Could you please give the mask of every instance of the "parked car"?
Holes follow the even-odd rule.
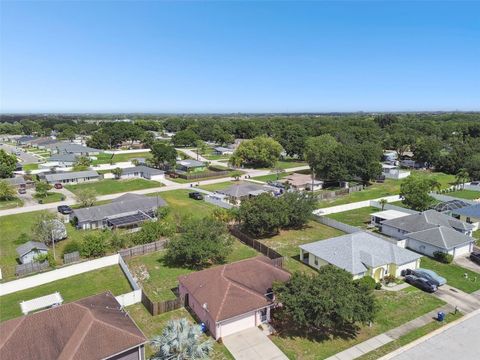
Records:
[[[411,270],[407,270],[407,275],[413,275],[417,277],[423,278],[427,280],[431,283],[436,285],[437,286],[441,286],[447,283],[446,279],[440,276],[435,272],[431,270],[427,269],[419,268],[420,269]]]
[[[197,200],[203,200],[204,198],[202,194],[198,192],[190,192],[189,194],[189,198],[191,198]]]
[[[63,187],[64,186],[60,183],[55,183],[54,186],[55,189],[62,189]]]
[[[480,185],[480,181],[474,181],[470,183],[470,185],[479,186]]]
[[[24,188],[20,188],[18,191],[19,194],[26,194],[26,189]]]
[[[66,215],[72,213],[73,210],[68,206],[66,205],[61,205],[57,207],[58,212],[60,212],[62,214]]]
[[[414,275],[408,275],[405,277],[405,281],[410,284],[424,291],[431,293],[437,291],[438,287],[434,284],[431,283],[427,280],[423,278],[418,277]]]
[[[470,260],[473,262],[478,263],[476,264],[480,265],[480,252],[472,252],[470,255]]]

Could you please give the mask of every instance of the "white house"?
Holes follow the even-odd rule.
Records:
[[[19,261],[23,264],[30,263],[34,261],[36,257],[40,255],[47,254],[49,249],[43,242],[28,241],[15,249],[18,255]]]
[[[102,176],[95,171],[91,170],[85,170],[87,171],[69,172],[49,174],[45,175],[45,179],[48,183],[52,184],[59,183],[65,184],[72,183],[77,183],[91,181],[98,181]]]
[[[155,181],[161,180],[165,178],[165,172],[161,170],[153,168],[148,167],[143,165],[139,165],[134,167],[124,168],[122,170],[121,178],[144,178],[150,180],[157,180]]]

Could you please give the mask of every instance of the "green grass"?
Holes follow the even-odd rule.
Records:
[[[479,244],[480,246],[480,230],[475,231],[473,233],[473,237],[478,240],[476,242],[478,247]]]
[[[264,244],[278,252],[283,256],[286,257],[284,264],[285,269],[291,272],[297,271],[314,272],[316,271],[299,261],[299,245],[305,244],[338,236],[345,234],[339,230],[333,228],[319,223],[315,221],[310,221],[304,228],[297,230],[282,230],[278,235],[268,238],[258,239]]]
[[[128,261],[128,265],[133,274],[139,273],[144,266],[148,269],[149,276],[149,280],[139,281],[142,287],[152,301],[162,301],[175,299],[175,294],[171,291],[178,286],[178,277],[192,272],[193,270],[186,268],[174,266],[168,266],[165,262],[165,251],[158,252],[134,258]],[[259,254],[255,250],[234,239],[233,247],[233,251],[227,258],[227,262],[233,262],[253,257]]]
[[[82,298],[109,290],[115,295],[126,293],[131,291],[131,287],[119,266],[109,267],[93,271],[56,281],[33,288],[20,291],[0,297],[1,308],[0,319],[2,321],[22,315],[20,309],[19,302],[50,294],[57,291],[59,291],[65,302],[71,302]]]
[[[201,185],[199,188],[209,191],[213,192],[224,189],[235,184],[236,183],[238,183],[234,181],[226,181],[224,182],[206,185]]]
[[[365,207],[357,209],[338,213],[325,215],[328,217],[341,222],[354,226],[363,228],[367,228],[371,218],[370,214],[377,212],[382,210],[374,207]]]
[[[449,264],[441,263],[433,259],[424,256],[421,260],[421,267],[423,268],[430,269],[436,272],[441,276],[447,279],[447,284],[458,289],[463,291],[467,293],[471,293],[480,290],[480,274],[467,269],[453,263]],[[468,274],[468,278],[463,277],[465,273]]]
[[[86,189],[91,189],[95,190],[98,195],[103,195],[138,190],[159,187],[163,186],[161,183],[144,179],[132,179],[122,180],[107,179],[93,182],[87,182],[79,184],[73,185],[66,185],[65,187],[69,190],[76,194],[79,190]]]
[[[433,321],[423,326],[411,331],[395,340],[380,347],[357,358],[359,360],[374,360],[386,355],[393,351],[398,349],[432,332],[445,325],[462,317],[463,315],[458,311],[457,314],[451,313],[447,314],[443,322],[433,320]]]
[[[384,332],[394,328],[436,309],[446,303],[437,298],[412,287],[397,292],[379,291],[375,292],[379,309],[375,322],[371,327],[365,326],[361,327],[355,338],[344,338],[340,337],[324,339],[321,338],[320,334],[316,334],[317,338],[313,337],[307,337],[302,333],[297,331],[292,328],[275,330],[280,331],[279,335],[269,337],[290,359],[314,360],[312,359],[324,359]]]
[[[458,198],[471,200],[475,200],[480,198],[480,193],[479,191],[467,190],[459,190],[457,191],[446,193],[447,196],[457,197]]]
[[[64,195],[60,193],[56,192],[48,192],[46,197],[40,197],[35,194],[34,196],[36,200],[40,203],[44,204],[62,201],[62,198],[64,198]]]
[[[129,314],[149,340],[158,335],[161,335],[163,330],[170,320],[184,318],[188,319],[191,323],[195,324],[196,322],[189,312],[184,308],[182,308],[155,316],[151,316],[142,304],[136,304],[126,308]],[[218,342],[214,342],[213,353],[209,355],[209,359],[216,360],[234,360],[233,356],[228,351],[225,346]],[[146,345],[146,358],[150,358],[150,356],[154,354],[154,349],[148,342]]]
[[[211,213],[216,206],[204,201],[191,199],[187,196],[194,188],[191,190],[176,190],[161,192],[153,194],[147,194],[150,196],[159,196],[165,200],[168,203],[170,210],[169,216],[173,217],[184,216],[200,217],[204,217]]]
[[[11,200],[6,200],[0,201],[0,210],[3,210],[12,208],[19,207],[23,206],[23,201],[19,198],[15,198]]]
[[[216,155],[214,149],[209,147],[205,153],[199,155],[209,160],[228,160],[230,156],[230,155]],[[196,151],[195,149],[192,151]]]
[[[264,175],[262,176],[252,177],[252,179],[265,182],[279,180],[291,174],[291,172],[283,172],[285,173],[273,174]]]
[[[39,164],[37,163],[32,163],[28,164],[22,164],[23,170],[26,171],[37,170],[39,168]]]
[[[112,154],[102,153],[94,156],[98,159],[92,161],[92,165],[106,164],[131,161],[129,160],[136,158],[151,158],[152,156],[150,152],[146,151],[146,152],[133,153],[119,154],[115,154],[112,158]]]
[[[277,162],[275,166],[277,168],[285,169],[303,166],[307,166],[308,165],[305,161],[289,160],[281,160]]]

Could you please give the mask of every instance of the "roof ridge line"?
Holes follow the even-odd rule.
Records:
[[[8,336],[4,339],[6,340],[1,343],[0,344],[0,349],[4,346],[13,335],[16,331],[19,326],[25,321],[26,315],[24,315],[20,321],[18,323],[12,330]]]
[[[220,275],[223,280],[227,281],[227,288],[224,294],[224,296],[220,304],[219,309],[215,317],[215,320],[218,321],[218,318],[221,312],[226,301],[227,295],[231,286],[231,281],[224,276],[224,272],[226,267],[224,264],[221,272]]]

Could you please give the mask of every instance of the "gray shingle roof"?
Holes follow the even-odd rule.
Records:
[[[216,147],[213,149],[219,152],[233,152],[233,149],[224,147]]]
[[[91,170],[85,170],[87,171],[69,172],[50,174],[46,175],[45,178],[48,182],[52,182],[70,179],[89,178],[97,177],[101,176],[95,171]]]
[[[455,210],[452,213],[454,214],[461,215],[469,217],[480,218],[480,203],[478,204],[472,205],[470,206]]]
[[[29,241],[25,243],[16,248],[16,251],[19,257],[21,257],[29,252],[34,249],[43,250],[49,251],[47,250],[49,250],[47,246],[43,243],[41,242]]]
[[[409,233],[420,231],[433,228],[440,226],[446,226],[464,231],[473,229],[472,225],[456,219],[447,215],[441,213],[434,210],[428,210],[421,213],[381,222],[383,225],[387,225],[399,229],[403,230]]]
[[[222,194],[236,198],[239,198],[247,196],[251,194],[253,195],[257,195],[261,192],[272,190],[270,188],[263,185],[247,182],[241,182],[233,185],[224,189],[218,190],[218,193]]]
[[[187,160],[183,160],[177,161],[177,165],[180,165],[189,168],[198,167],[202,167],[207,165],[203,162],[191,159],[185,159]]]
[[[437,227],[416,232],[410,233],[406,236],[410,239],[413,239],[424,243],[432,245],[445,250],[453,249],[455,247],[473,242],[474,239],[455,230],[450,227],[442,226]]]
[[[157,169],[141,165],[139,166],[131,167],[122,169],[122,175],[132,174],[133,173],[140,173],[144,174],[141,176],[151,176],[160,175],[164,174],[164,171]]]
[[[141,211],[149,211],[158,207],[166,206],[167,204],[161,197],[151,197],[143,195],[132,194],[128,193],[113,200],[112,203],[86,208],[77,209],[73,211],[73,216],[77,217],[79,222],[90,221],[99,221],[109,217],[124,215]]]
[[[17,186],[19,185],[26,184],[26,182],[22,175],[17,177],[9,178],[0,179],[0,181],[5,181],[11,185]]]
[[[61,154],[55,154],[51,156],[48,160],[48,161],[67,162],[75,162],[77,157],[75,154],[65,153]]]
[[[415,261],[421,257],[420,255],[391,243],[373,235],[365,232],[359,232],[302,245],[300,245],[300,248],[326,261],[355,275],[365,272],[369,268],[394,263],[392,264],[400,265]]]

